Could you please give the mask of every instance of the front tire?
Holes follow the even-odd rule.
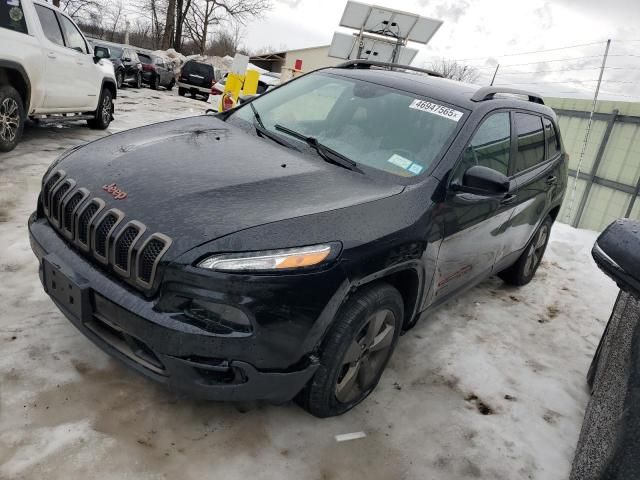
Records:
[[[150,88],[154,90],[156,90],[159,88],[160,84],[160,79],[158,75],[154,76],[150,82]]]
[[[169,91],[171,91],[173,88],[175,84],[175,79],[172,79],[168,85],[167,85],[166,89]]]
[[[186,94],[186,89],[180,87],[179,86],[178,91],[179,96],[185,96]]]
[[[103,130],[107,128],[112,120],[113,108],[113,95],[109,89],[105,88],[102,92],[98,106],[94,118],[86,121],[90,128]]]
[[[19,142],[23,131],[25,116],[22,99],[16,89],[10,85],[0,86],[0,151],[5,152],[13,150]]]
[[[315,416],[323,418],[343,414],[363,401],[375,388],[397,343],[403,322],[404,306],[400,293],[393,287],[385,283],[379,283],[359,290],[342,308],[325,340],[321,355],[320,366],[312,379],[299,396],[298,400],[306,410]]]
[[[541,262],[549,240],[553,219],[549,216],[547,216],[534,235],[532,239],[514,265],[502,271],[498,275],[506,284],[517,286],[523,286],[529,283],[533,278]]]

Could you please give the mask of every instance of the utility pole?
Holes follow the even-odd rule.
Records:
[[[490,85],[491,86],[495,85],[494,84],[495,79],[497,75],[500,65],[501,64],[497,64],[496,68],[493,75]]]
[[[579,158],[571,193],[570,201],[565,219],[568,224],[572,212],[575,199],[575,194],[583,160],[587,147],[592,125],[593,118],[597,104],[598,97],[603,75],[605,69],[611,42],[611,39],[608,39],[606,45],[598,80],[594,94],[592,106],[589,117],[581,151]],[[580,219],[576,218],[573,223],[573,227],[577,227]]]

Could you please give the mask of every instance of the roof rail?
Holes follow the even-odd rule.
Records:
[[[494,99],[496,94],[508,94],[526,96],[529,102],[537,103],[543,105],[544,105],[543,98],[538,94],[528,91],[510,88],[488,86],[486,87],[482,87],[475,92],[471,97],[471,101],[478,102]]]
[[[340,68],[369,69],[372,67],[377,67],[386,68],[390,70],[408,70],[423,73],[434,77],[443,78],[443,75],[434,71],[411,66],[392,63],[369,60],[352,60],[339,64],[333,68]]]

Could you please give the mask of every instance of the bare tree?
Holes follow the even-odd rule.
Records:
[[[454,60],[449,60],[442,58],[431,63],[429,68],[434,71],[441,74],[446,78],[469,83],[474,83],[478,79],[480,74],[476,68],[468,65],[464,65]]]
[[[67,13],[71,17],[74,19],[84,19],[88,15],[96,11],[99,6],[98,2],[95,0],[65,0],[61,2],[57,0],[57,6]],[[54,1],[54,5],[56,5],[56,1]]]
[[[211,26],[218,25],[223,21],[232,20],[236,22],[243,23],[247,18],[259,15],[271,7],[271,0],[191,0],[191,4],[189,12],[185,19],[185,24],[186,30],[189,36],[196,44],[200,53],[203,54],[206,49],[208,39],[212,32]]]
[[[175,23],[176,15],[176,0],[169,0],[166,14],[166,18],[164,32],[162,39],[161,48],[163,49],[167,49],[173,46],[174,32]]]
[[[121,28],[121,24],[124,16],[122,0],[118,0],[110,4],[109,6],[103,14],[103,23],[108,27],[105,29],[108,35],[107,41],[116,41],[116,34]]]

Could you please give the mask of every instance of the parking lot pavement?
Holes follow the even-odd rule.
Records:
[[[237,405],[192,401],[153,385],[109,358],[74,329],[41,290],[25,224],[36,203],[41,177],[49,163],[65,149],[109,133],[149,123],[203,113],[206,103],[178,97],[174,92],[123,89],[117,102],[115,121],[106,133],[89,130],[83,124],[27,127],[24,141],[12,152],[0,157],[0,330],[0,479],[84,478],[131,479],[189,478],[316,479],[362,478],[375,479],[563,479],[567,477],[587,398],[584,376],[614,300],[617,287],[596,269],[588,254],[596,234],[556,224],[545,260],[532,284],[519,290],[491,279],[453,301],[403,336],[376,392],[361,406],[341,417],[319,421],[294,405]],[[337,443],[335,435],[363,431],[367,436]]]

